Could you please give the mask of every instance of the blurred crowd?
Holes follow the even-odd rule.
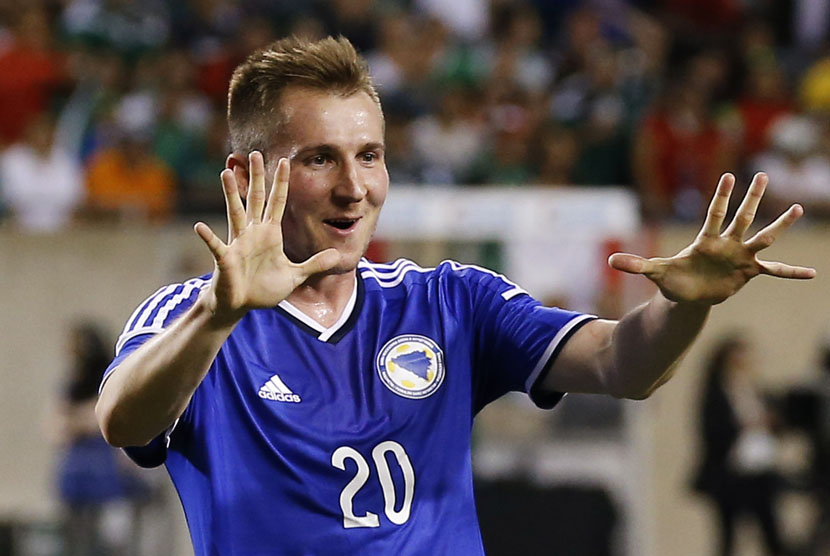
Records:
[[[734,333],[720,338],[709,354],[700,395],[697,423],[700,435],[700,457],[691,485],[695,491],[709,498],[717,527],[717,547],[713,553],[722,556],[740,555],[738,531],[741,521],[755,521],[759,534],[753,554],[807,556],[822,556],[830,554],[830,336],[820,337],[809,371],[804,379],[776,393],[764,388],[759,373],[758,346],[744,333]],[[787,510],[782,506],[783,494],[802,493],[812,505],[812,516],[796,534],[785,526]],[[786,440],[796,438],[804,442],[803,457],[794,465],[783,465]]]
[[[24,230],[54,231],[77,219],[165,222],[182,215],[222,213],[218,176],[226,157],[225,95],[231,71],[249,52],[289,33],[313,38],[342,33],[368,58],[387,118],[387,160],[393,184],[473,185],[624,186],[638,193],[646,220],[698,220],[721,172],[734,171],[743,184],[754,171],[765,170],[774,184],[764,205],[769,215],[798,199],[815,218],[830,215],[830,2],[823,0],[389,0],[312,0],[305,2],[254,0],[0,0],[0,214]]]

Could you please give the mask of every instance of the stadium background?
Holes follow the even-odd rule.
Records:
[[[646,402],[619,402],[588,396],[571,396],[553,413],[538,412],[519,399],[505,399],[484,412],[476,429],[476,465],[481,481],[482,518],[492,553],[601,554],[594,543],[610,530],[613,555],[704,555],[715,540],[711,508],[688,487],[698,455],[696,411],[702,367],[714,342],[737,329],[753,339],[760,378],[775,393],[812,379],[817,347],[830,333],[828,226],[830,63],[827,53],[830,7],[826,1],[658,1],[536,2],[468,0],[461,2],[371,0],[294,3],[234,0],[152,1],[71,0],[0,3],[0,206],[0,296],[0,552],[57,555],[59,508],[54,485],[53,410],[66,377],[66,329],[78,318],[94,318],[113,336],[136,304],[159,285],[208,270],[209,260],[189,226],[199,216],[221,224],[221,200],[216,181],[224,160],[223,97],[229,72],[245,53],[287,32],[306,34],[344,33],[369,59],[386,110],[393,191],[372,254],[380,258],[406,256],[426,265],[451,257],[500,269],[547,301],[612,317],[651,294],[643,280],[624,279],[604,269],[603,258],[615,248],[667,255],[687,243],[720,171],[735,171],[743,185],[756,168],[770,171],[772,187],[762,220],[794,198],[804,202],[809,217],[771,249],[768,257],[816,266],[820,276],[811,283],[785,284],[762,278],[714,312],[710,324],[672,381]],[[175,497],[165,488],[163,510],[139,532],[172,540],[173,548],[143,543],[144,554],[188,554],[188,543]],[[71,162],[50,181],[33,174],[18,188],[12,154],[54,147],[65,147]],[[783,496],[779,508],[790,538],[804,537],[816,508],[809,492],[792,491]],[[781,436],[780,467],[796,474],[810,455],[803,437],[788,431]],[[742,530],[743,554],[756,554],[753,529]],[[136,189],[107,187],[119,179]],[[507,538],[514,550],[495,546]]]

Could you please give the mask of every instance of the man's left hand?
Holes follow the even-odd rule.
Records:
[[[646,259],[633,254],[615,253],[608,260],[612,268],[634,274],[642,274],[655,283],[666,298],[672,301],[710,305],[721,303],[739,290],[750,280],[760,274],[792,279],[812,279],[816,274],[815,269],[759,260],[756,255],[771,244],[804,213],[800,205],[793,205],[773,222],[745,241],[744,236],[755,219],[756,212],[768,182],[767,174],[759,173],[754,176],[747,193],[729,226],[721,233],[735,179],[732,174],[725,174],[721,177],[702,228],[693,243],[672,257]]]

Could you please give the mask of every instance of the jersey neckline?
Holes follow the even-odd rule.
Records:
[[[355,283],[352,294],[337,321],[329,327],[325,327],[304,313],[298,308],[285,299],[277,305],[276,309],[295,324],[302,330],[323,342],[335,344],[347,334],[355,325],[364,301],[364,290],[363,281],[356,272],[355,277]]]

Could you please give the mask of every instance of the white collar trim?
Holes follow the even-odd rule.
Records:
[[[295,318],[314,330],[318,332],[318,339],[324,342],[328,341],[349,319],[354,309],[356,303],[358,290],[357,283],[357,276],[355,276],[353,291],[345,307],[337,321],[334,324],[327,328],[306,314],[286,300],[282,301],[277,305]]]

